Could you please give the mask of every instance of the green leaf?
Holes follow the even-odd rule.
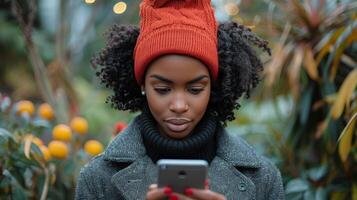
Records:
[[[354,132],[354,128],[357,118],[357,113],[355,113],[351,118],[346,126],[343,130],[338,140],[339,144],[339,154],[342,161],[344,162],[347,160],[349,152],[350,152],[352,143],[352,137]]]
[[[30,135],[28,136],[30,137],[25,137],[24,142],[24,153],[27,159],[30,159],[31,146],[32,142],[32,137],[34,136]]]
[[[300,85],[299,81],[300,77],[301,65],[304,59],[304,51],[302,47],[297,47],[294,54],[293,55],[292,61],[289,66],[288,71],[288,80],[290,85],[291,91],[295,99],[298,99],[300,96]]]
[[[0,180],[0,188],[4,188],[10,186],[11,184],[11,178],[7,177],[8,176],[3,176]]]
[[[32,143],[31,146],[31,152],[36,153],[34,154],[42,155],[42,151],[40,149],[36,144]]]
[[[73,172],[75,168],[75,162],[68,162],[64,167],[64,174],[68,176],[70,176]]]
[[[15,184],[13,187],[13,199],[20,200],[26,200],[28,199],[27,195],[28,196],[25,189],[18,184]]]
[[[335,78],[340,61],[344,51],[351,43],[357,40],[356,33],[357,35],[357,21],[356,21],[349,26],[348,26],[341,36],[339,38],[334,46],[333,61],[331,68],[330,80],[332,80]]]
[[[309,116],[310,114],[311,104],[313,95],[314,87],[313,85],[310,85],[305,91],[302,95],[302,98],[300,106],[300,111],[301,109],[300,118],[301,124],[306,124]]]
[[[327,189],[322,187],[319,187],[316,192],[315,195],[315,200],[322,200],[329,199],[326,197],[328,197],[327,193]]]
[[[328,169],[327,165],[323,165],[315,168],[313,168],[307,171],[309,178],[313,180],[314,181],[318,181],[326,175]]]
[[[305,64],[303,65],[306,71],[310,78],[316,81],[319,79],[318,70],[318,66],[316,60],[314,59],[314,55],[312,49],[308,46],[307,46],[303,49],[305,49],[305,54],[303,62]]]
[[[1,102],[0,106],[0,110],[3,112],[9,108],[11,104],[11,101],[9,97],[4,97],[2,101]]]
[[[314,47],[319,49],[313,49],[318,51],[318,54],[316,59],[316,63],[319,64],[324,57],[330,50],[330,49],[332,46],[340,36],[342,34],[346,27],[341,27],[330,34],[326,34],[319,44],[315,46],[317,47]],[[326,42],[325,44],[321,44],[322,42]],[[319,46],[322,46],[320,49]],[[327,38],[328,37],[330,38]]]
[[[337,191],[333,191],[330,196],[331,196],[330,199],[333,200],[349,199],[347,197],[347,192]]]
[[[357,87],[357,68],[356,68],[349,73],[344,81],[341,86],[338,92],[338,95],[331,109],[331,116],[335,119],[339,118],[343,112],[344,108],[345,108],[345,104],[346,104],[351,101],[350,100],[356,87]]]
[[[50,128],[51,125],[50,124],[48,121],[41,119],[36,119],[32,121],[32,125],[33,125],[37,127],[41,127]]]
[[[3,175],[11,180],[13,200],[14,199],[18,200],[16,199],[22,200],[22,199],[26,200],[27,199],[26,192],[19,182],[18,183],[18,179],[9,171],[5,169],[3,172]]]
[[[292,194],[287,194],[286,197],[286,199],[291,200],[299,200],[303,199],[303,193],[290,193]]]
[[[304,192],[304,198],[302,199],[307,200],[316,200],[314,198],[314,194],[315,194],[313,190],[310,188],[310,189]]]
[[[3,138],[5,139],[6,142],[9,138],[10,139],[14,141],[15,141],[15,139],[13,135],[8,131],[6,129],[0,128],[0,139]]]
[[[357,184],[353,184],[352,189],[352,198],[353,200],[357,199]]]
[[[304,192],[309,189],[310,186],[308,181],[305,180],[300,178],[296,178],[289,181],[286,186],[286,194],[295,193]]]

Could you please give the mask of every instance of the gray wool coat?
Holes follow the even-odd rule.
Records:
[[[131,200],[144,199],[149,185],[155,183],[157,179],[158,168],[145,153],[145,148],[138,127],[138,119],[136,118],[123,133],[119,135],[110,143],[105,152],[94,158],[81,170],[77,184],[75,199],[82,200],[102,199]],[[230,135],[223,128],[218,143],[216,156],[210,164],[208,174],[210,182],[210,189],[226,196],[228,200],[277,200],[284,199],[284,194],[280,172],[272,163],[265,158],[257,154],[251,146],[237,136]]]

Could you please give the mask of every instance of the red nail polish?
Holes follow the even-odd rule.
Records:
[[[171,195],[170,196],[169,200],[178,200],[178,196],[173,194]]]
[[[204,182],[205,186],[209,186],[209,180],[205,180],[205,184]]]
[[[187,188],[185,191],[185,194],[188,196],[192,196],[193,194],[193,192],[191,188]]]
[[[166,187],[164,188],[164,192],[166,195],[170,195],[172,193],[172,189],[170,187]]]

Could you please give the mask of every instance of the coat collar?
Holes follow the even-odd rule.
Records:
[[[137,159],[141,157],[145,156],[146,151],[142,139],[138,125],[140,123],[137,117],[136,117],[123,132],[117,135],[110,143],[106,149],[104,153],[104,160],[112,161],[117,162],[133,162]]]
[[[104,153],[104,160],[116,162],[127,162],[131,163],[129,166],[117,172],[111,177],[111,181],[126,199],[145,199],[145,193],[139,191],[146,191],[149,185],[157,181],[157,167],[145,153],[145,149],[138,126],[140,122],[135,118],[125,131],[116,137],[109,145]],[[208,175],[212,184],[210,186],[213,190],[225,195],[229,199],[238,199],[247,200],[254,196],[256,190],[252,181],[234,168],[236,167],[259,168],[260,165],[258,157],[246,142],[229,134],[223,129],[221,129],[216,156],[211,163]]]
[[[115,137],[113,141],[109,144],[104,154],[104,159],[106,160],[118,162],[133,162],[139,158],[145,156],[146,152],[145,147],[143,143],[140,131],[138,127],[140,123],[137,117],[129,125],[124,132]],[[218,140],[217,151],[217,156],[227,162],[236,167],[259,168],[260,166],[259,157],[252,148],[252,147],[239,137],[232,135],[228,133],[222,128],[220,128],[220,136]]]

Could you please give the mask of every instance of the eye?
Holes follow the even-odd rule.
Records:
[[[162,95],[164,95],[170,92],[172,90],[170,88],[166,87],[158,87],[153,89],[158,93]]]
[[[192,88],[188,88],[188,91],[192,94],[196,95],[200,93],[204,90],[203,88],[191,87]]]

